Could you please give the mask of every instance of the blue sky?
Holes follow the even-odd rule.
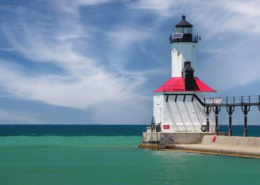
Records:
[[[186,19],[194,25],[194,33],[198,33],[203,38],[199,45],[196,75],[214,89],[218,91],[217,96],[259,95],[260,85],[260,61],[259,43],[260,39],[260,2],[249,0],[217,0],[213,1],[199,0],[137,0],[133,1],[101,0],[0,0],[0,124],[149,124],[152,116],[152,92],[171,77],[171,62],[169,36],[174,25],[180,21],[182,14],[186,14]],[[249,115],[249,124],[260,124],[260,113],[256,107]],[[242,110],[236,110],[235,124],[242,124]],[[221,123],[227,123],[228,116],[223,113]]]

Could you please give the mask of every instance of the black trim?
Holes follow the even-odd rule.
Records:
[[[168,96],[171,95],[175,95],[176,97],[175,98],[175,102],[177,102],[177,96],[180,95],[186,95],[190,96],[188,95],[193,96],[192,99],[192,103],[195,97],[197,101],[198,100],[201,105],[204,106],[205,106],[205,103],[195,94],[163,94]]]
[[[205,107],[205,103],[196,95],[194,95],[196,99],[201,105]]]
[[[193,94],[191,102],[192,101],[193,102],[194,101],[194,97],[195,97]]]

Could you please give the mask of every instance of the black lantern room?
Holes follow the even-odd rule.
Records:
[[[182,17],[182,21],[176,25],[175,24],[175,28],[174,32],[170,37],[170,41],[171,43],[176,42],[198,42],[199,37],[197,36],[193,41],[193,35],[192,33],[193,25],[186,21],[186,17],[184,14]]]

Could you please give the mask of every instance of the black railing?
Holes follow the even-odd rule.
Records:
[[[201,92],[197,91],[198,92],[195,92],[194,96],[198,101],[204,108],[204,110],[207,116],[206,121],[207,132],[209,132],[209,115],[212,109],[215,114],[215,132],[217,136],[218,134],[218,116],[222,107],[226,107],[226,111],[228,112],[229,116],[229,136],[232,136],[232,115],[235,109],[235,107],[241,107],[241,109],[244,115],[244,137],[247,137],[248,114],[251,106],[258,106],[259,112],[260,110],[260,95],[256,96],[250,96],[230,97],[219,97],[217,98],[215,97],[207,99],[205,97]]]
[[[223,97],[215,98],[217,97],[209,98],[209,101],[206,101],[206,105],[209,106],[216,106],[214,105],[221,106],[240,106],[244,105],[253,106],[260,106],[260,95],[256,95],[258,96],[247,96],[229,97]]]
[[[218,133],[218,116],[221,107],[226,107],[226,111],[228,112],[229,116],[229,136],[232,136],[232,115],[235,109],[235,107],[241,107],[241,109],[244,115],[244,137],[248,137],[247,136],[248,114],[250,110],[251,106],[258,106],[259,112],[260,110],[260,95],[256,96],[245,96],[235,97],[215,98],[210,98],[209,102],[205,103],[204,107],[212,107],[215,111],[214,110],[215,115],[215,119],[216,123],[215,124],[216,128],[215,129],[217,135]]]
[[[196,94],[198,98],[205,104],[206,103],[206,99],[204,95],[199,91],[195,91],[195,96]]]

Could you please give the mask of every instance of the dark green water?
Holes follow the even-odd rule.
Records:
[[[64,128],[59,127],[55,129],[56,136],[50,136],[50,132],[43,132],[41,137],[36,128],[34,134],[39,136],[4,136],[0,137],[0,185],[23,185],[54,185],[101,184],[142,184],[206,184],[260,184],[260,159],[232,158],[233,157],[215,156],[183,153],[181,152],[144,150],[137,147],[141,140],[141,132],[138,137],[136,130],[142,131],[145,127],[133,128],[132,135],[129,127],[115,126],[108,128],[104,128],[104,134],[93,134],[101,128],[91,128],[93,133],[86,136],[59,136],[62,135],[70,135],[64,133]],[[82,126],[78,132],[86,132]],[[126,135],[120,134],[120,131]],[[6,129],[1,126],[2,130]],[[63,131],[59,132],[59,128]],[[110,130],[110,134],[106,133]]]

